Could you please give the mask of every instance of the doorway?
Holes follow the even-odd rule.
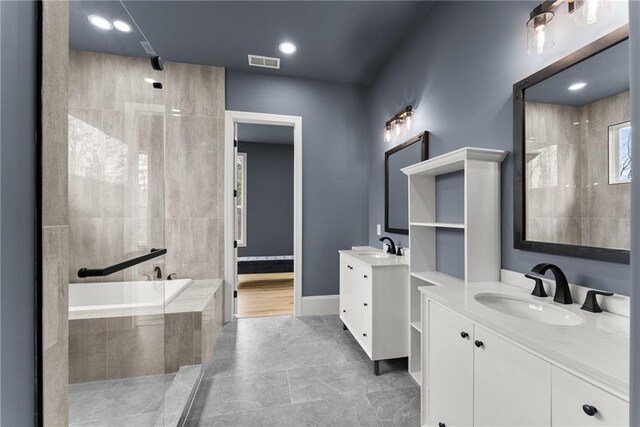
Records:
[[[272,125],[236,123],[236,215],[235,228],[237,247],[237,267],[238,275],[236,305],[236,318],[243,318],[293,314],[293,280],[294,276],[293,255],[293,210],[294,160],[293,127]]]
[[[301,315],[302,249],[302,117],[245,112],[227,111],[225,115],[225,246],[234,249],[225,252],[225,304],[226,322],[236,317],[253,317],[284,314]],[[287,202],[284,196],[285,192],[278,192],[265,186],[265,180],[275,181],[278,174],[285,181],[287,173],[282,173],[283,166],[270,166],[262,161],[268,157],[280,157],[281,163],[287,158],[294,164],[289,178],[290,184],[286,189],[292,196],[292,202]],[[276,230],[276,218],[280,228],[289,225],[289,233]],[[276,168],[280,173],[267,176],[270,167],[274,173]],[[238,180],[245,183],[244,188],[237,188]],[[262,168],[261,177],[254,174]],[[250,188],[254,179],[257,187]],[[258,189],[259,194],[254,201],[255,194]]]

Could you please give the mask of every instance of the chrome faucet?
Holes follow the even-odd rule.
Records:
[[[396,247],[394,241],[389,237],[383,237],[379,239],[380,242],[384,242],[386,239],[389,243],[388,246],[387,253],[396,255]]]
[[[151,275],[147,274],[148,273],[144,273],[140,275],[145,278],[146,281],[151,281],[152,279]]]
[[[571,294],[565,274],[562,271],[558,266],[548,263],[542,263],[534,266],[531,272],[543,275],[549,270],[553,273],[555,279],[556,285],[554,301],[563,304],[571,304],[573,303]]]

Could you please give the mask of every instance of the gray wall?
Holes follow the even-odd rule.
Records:
[[[226,109],[302,116],[303,163],[303,296],[339,294],[339,263],[338,250],[367,243],[367,221],[368,197],[367,190],[369,147],[371,143],[367,125],[366,88],[362,86],[233,71],[226,70]]]
[[[35,244],[36,230],[34,216],[36,204],[35,186],[36,170],[35,144],[36,38],[36,2],[4,2],[0,3],[0,90],[1,94],[0,117],[0,169],[1,184],[0,218],[1,222],[0,273],[0,425],[23,426],[34,424],[35,403],[34,398],[34,330]]]
[[[632,180],[632,218],[636,218],[636,221],[632,221],[631,230],[632,234],[631,243],[632,256],[631,273],[631,283],[634,284],[631,288],[631,361],[637,361],[640,357],[640,290],[637,286],[640,282],[640,262],[637,255],[640,250],[640,225],[637,220],[640,216],[640,180]],[[630,5],[630,41],[631,63],[631,94],[632,126],[636,129],[640,128],[640,2],[632,1]],[[636,363],[631,363],[630,388],[630,425],[640,425],[640,366]],[[634,156],[633,161],[633,170],[640,170],[640,156]]]
[[[238,152],[247,153],[247,246],[238,248],[238,256],[260,256],[293,255],[293,214],[294,152],[293,145],[268,143],[238,142]]]
[[[372,87],[370,124],[371,146],[369,195],[369,242],[376,245],[375,224],[383,224],[384,151],[408,138],[406,134],[388,144],[384,144],[382,131],[385,121],[407,104],[413,104],[415,112],[413,134],[423,130],[430,131],[430,157],[436,156],[464,146],[478,146],[512,151],[512,84],[624,24],[627,18],[626,4],[612,1],[612,11],[603,22],[586,27],[577,27],[565,12],[556,14],[555,46],[549,53],[538,56],[527,56],[525,23],[528,15],[538,2],[523,1],[519,2],[437,2],[426,16],[422,25],[406,41],[395,56],[386,65]],[[502,187],[502,268],[525,272],[542,259],[562,266],[570,281],[629,295],[629,266],[610,263],[513,250],[513,191],[512,156],[503,163]],[[460,269],[439,258],[439,269],[446,271]],[[407,239],[396,235],[396,239]],[[454,237],[450,243],[456,245]]]

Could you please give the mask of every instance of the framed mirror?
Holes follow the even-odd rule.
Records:
[[[408,177],[400,169],[427,159],[428,157],[428,132],[425,131],[405,142],[385,152],[385,232],[401,234],[408,234]]]
[[[514,247],[519,249],[629,264],[630,252],[630,196],[632,135],[630,120],[628,27],[625,26],[515,84],[514,91]]]

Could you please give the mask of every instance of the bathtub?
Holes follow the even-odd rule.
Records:
[[[74,283],[69,284],[69,318],[94,318],[116,316],[127,314],[159,314],[163,312],[163,308],[175,298],[192,283],[192,279],[177,279],[161,281],[135,281]]]

